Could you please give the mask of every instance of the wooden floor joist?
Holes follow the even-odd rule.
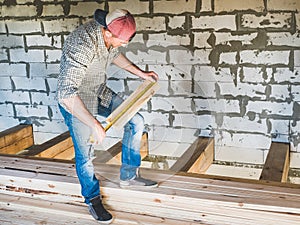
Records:
[[[267,158],[262,171],[260,178],[261,180],[265,180],[283,182],[287,182],[289,167],[290,160],[289,162],[290,145],[287,143],[282,143],[272,142],[270,149],[268,153]]]
[[[74,154],[73,143],[71,138],[69,132],[64,132],[66,133],[61,134],[54,138],[40,145],[33,145],[30,147],[26,149],[28,150],[20,155],[22,155],[39,157],[48,158],[53,158],[68,159],[70,160],[74,158]]]
[[[174,164],[170,169],[171,170],[176,172],[180,171],[185,172],[200,173],[204,173],[209,167],[212,164],[214,155],[214,142],[212,138],[202,137],[198,137],[195,141],[185,152]]]
[[[16,154],[24,149],[29,147],[33,145],[34,142],[33,137],[33,132],[32,125],[26,125],[21,124],[14,127],[8,129],[4,131],[0,132],[0,153],[11,154]]]
[[[99,163],[95,163],[95,170],[101,182],[103,201],[112,212],[123,212],[135,214],[138,219],[140,214],[150,218],[161,218],[165,221],[170,220],[170,224],[176,221],[186,224],[197,224],[230,225],[235,224],[252,225],[257,224],[272,225],[300,224],[300,198],[299,185],[292,185],[283,183],[235,179],[231,180],[226,178],[212,177],[205,175],[182,173],[177,174],[171,171],[162,171],[146,169],[141,170],[143,176],[159,181],[159,187],[152,189],[120,189],[118,185],[119,166]],[[22,214],[18,210],[23,203],[19,202],[20,197],[38,199],[55,202],[62,204],[82,204],[82,198],[80,194],[80,189],[73,164],[11,157],[0,157],[0,194],[19,196],[11,203],[11,207],[7,204],[9,200],[7,196],[0,197],[0,204],[6,209],[15,211],[18,215]],[[36,210],[48,211],[56,215],[62,213],[58,207],[56,213],[54,207],[45,205],[43,210],[38,205]],[[23,215],[29,217],[30,213],[23,209]],[[88,211],[85,215],[79,218],[88,219]],[[116,213],[116,224],[121,220]]]

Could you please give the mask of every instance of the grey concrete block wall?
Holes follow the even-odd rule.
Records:
[[[198,136],[216,136],[216,160],[234,161],[252,163],[263,163],[271,141],[291,142],[292,148],[292,165],[300,168],[300,74],[300,30],[300,1],[293,0],[263,0],[240,1],[236,0],[173,0],[169,1],[157,0],[145,1],[141,0],[65,1],[36,1],[16,0],[14,1],[0,1],[1,12],[0,33],[0,131],[21,123],[30,123],[34,125],[36,142],[40,143],[66,130],[54,99],[62,45],[67,35],[79,25],[92,18],[95,8],[110,10],[117,8],[127,8],[135,15],[138,32],[127,48],[122,50],[134,63],[147,70],[155,70],[160,76],[161,89],[157,93],[141,111],[150,129],[150,139],[153,153],[163,155],[166,148],[174,148],[174,155],[182,154],[184,147],[189,144]],[[108,69],[110,87],[125,97],[134,91],[140,82],[132,75],[113,66]],[[110,131],[104,149],[122,136]]]

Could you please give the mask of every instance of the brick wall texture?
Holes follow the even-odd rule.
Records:
[[[153,152],[164,156],[164,150],[174,156],[183,154],[183,146],[187,146],[198,136],[214,136],[216,143],[215,159],[220,160],[259,163],[263,163],[271,141],[290,142],[292,147],[292,166],[300,168],[300,13],[300,0],[169,0],[104,0],[100,1],[56,0],[0,0],[0,131],[21,123],[33,123],[36,142],[40,143],[67,130],[63,122],[54,99],[62,45],[68,34],[79,25],[92,18],[95,8],[110,10],[117,8],[127,8],[135,16],[137,25],[137,34],[127,48],[122,49],[126,56],[143,69],[156,71],[159,75],[161,89],[141,110],[150,129],[150,144]],[[108,70],[109,84],[116,92],[120,92],[124,97],[130,95],[141,82],[134,76],[112,66]],[[107,140],[119,137],[119,132],[109,131]],[[163,148],[176,148],[172,151]]]

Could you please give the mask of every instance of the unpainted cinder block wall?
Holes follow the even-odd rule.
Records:
[[[199,136],[215,136],[215,160],[263,164],[272,141],[290,142],[292,147],[291,167],[300,167],[300,77],[300,40],[299,36],[300,16],[300,0],[169,0],[105,0],[101,1],[55,0],[0,0],[1,13],[0,36],[0,131],[21,123],[29,123],[34,125],[35,139],[37,143],[41,143],[67,130],[58,111],[55,95],[62,45],[68,34],[78,26],[91,19],[96,8],[111,10],[118,8],[127,8],[135,16],[138,30],[136,36],[127,48],[122,49],[129,59],[146,70],[155,70],[160,76],[160,90],[141,110],[149,129],[150,147],[151,154],[178,156]],[[125,97],[131,94],[141,82],[134,76],[112,66],[108,71],[110,87]],[[103,144],[99,148],[107,148],[120,139],[121,132],[112,130]]]

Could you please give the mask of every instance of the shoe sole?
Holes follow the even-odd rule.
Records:
[[[111,224],[113,222],[114,218],[110,219],[112,220],[105,221],[101,221],[97,220],[100,224]]]

